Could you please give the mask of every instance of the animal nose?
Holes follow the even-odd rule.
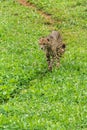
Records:
[[[43,50],[43,47],[41,47],[41,50]]]

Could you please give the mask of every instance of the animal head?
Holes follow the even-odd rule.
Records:
[[[50,45],[49,42],[50,44],[50,39],[48,38],[41,38],[40,40],[39,38],[39,43],[40,47],[42,50],[46,50]]]

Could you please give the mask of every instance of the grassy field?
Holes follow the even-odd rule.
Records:
[[[28,0],[36,6],[36,8],[50,15],[55,20],[55,24],[46,24],[46,20],[43,16],[39,14],[37,10],[30,7],[25,7],[21,5],[13,0],[1,0],[0,3],[0,130],[87,130],[87,42],[87,4],[86,0],[74,0],[76,1],[68,0],[70,1],[62,0],[37,0],[39,1],[32,0]],[[38,39],[42,36],[48,35],[52,30],[52,28],[60,31],[67,46],[64,56],[61,60],[61,65],[59,69],[55,67],[53,68],[53,72],[49,72],[47,69],[47,65],[46,60],[44,53],[40,49],[38,45]]]

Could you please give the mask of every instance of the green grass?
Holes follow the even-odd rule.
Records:
[[[65,0],[60,1],[54,0],[55,1],[41,0],[36,1],[32,0],[29,0],[37,6],[37,8],[42,10],[48,14],[51,14],[56,21],[53,29],[59,30],[62,34],[63,38],[66,43],[67,47],[64,56],[61,60],[61,65],[59,69],[55,67],[53,68],[53,72],[49,72],[47,69],[47,65],[45,55],[39,48],[38,43],[38,39],[42,36],[48,35],[51,31],[52,25],[45,25],[46,21],[36,10],[22,6],[16,2],[12,0],[1,0],[0,3],[0,130],[87,130],[87,47],[86,43],[87,39],[87,26],[86,22],[87,18],[86,0],[77,0],[72,2],[71,0],[66,2]],[[62,22],[57,22],[57,20]]]

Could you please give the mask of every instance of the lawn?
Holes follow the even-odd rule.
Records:
[[[36,6],[36,9],[29,7],[24,7],[14,0],[1,0],[0,3],[0,130],[87,130],[87,42],[87,4],[86,0],[77,0],[73,1],[71,0],[67,1],[63,0],[40,0],[36,1],[32,0],[28,0]],[[61,32],[63,39],[66,44],[66,51],[64,55],[61,59],[61,63],[60,68],[54,67],[52,72],[49,72],[47,68],[47,64],[44,52],[39,48],[38,41],[40,37],[48,35],[53,29],[58,30]],[[50,15],[55,22],[52,24],[47,24],[48,21],[38,12],[38,10]]]

